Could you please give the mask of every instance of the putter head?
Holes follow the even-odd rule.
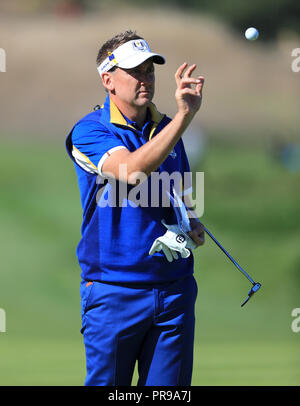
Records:
[[[254,283],[252,287],[248,293],[248,297],[246,299],[241,305],[242,308],[249,300],[254,294],[255,293],[260,289],[261,285],[261,284],[257,282],[255,283]]]

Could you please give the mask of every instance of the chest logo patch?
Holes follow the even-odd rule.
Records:
[[[176,158],[177,154],[175,150],[174,149],[170,152],[169,156],[171,156],[174,160]]]

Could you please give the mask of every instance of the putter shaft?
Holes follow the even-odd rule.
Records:
[[[225,254],[238,269],[252,284],[253,285],[249,292],[248,291],[248,296],[245,301],[241,304],[242,308],[249,300],[259,289],[261,287],[261,283],[255,282],[254,281],[248,273],[242,269],[242,268],[232,257],[223,247],[210,232],[207,228],[203,225],[205,231],[209,236],[218,246]]]
[[[207,228],[203,225],[205,231],[210,237],[218,246],[225,254],[231,261],[248,280],[254,285],[255,285],[255,283],[253,279],[247,274],[247,272],[242,269],[242,268],[232,257],[222,246],[210,232]]]

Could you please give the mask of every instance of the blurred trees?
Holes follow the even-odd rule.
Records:
[[[222,20],[229,24],[235,29],[239,31],[243,31],[250,26],[255,26],[260,32],[261,36],[261,40],[271,40],[275,39],[281,30],[286,30],[300,33],[300,0],[150,0],[109,0],[27,0],[23,2],[19,0],[1,0],[0,7],[0,12],[6,11],[19,12],[29,11],[51,12],[74,13],[72,12],[85,13],[94,12],[106,6],[112,9],[120,5],[134,5],[146,9],[153,6],[168,8],[176,8],[185,11],[191,11],[209,14]]]
[[[250,26],[254,26],[260,30],[261,38],[266,40],[275,39],[278,34],[282,30],[288,30],[300,33],[300,0],[253,0],[249,1],[245,0],[184,0],[188,3],[191,3],[191,6],[204,10],[221,18],[232,25],[236,30],[243,30]]]
[[[207,13],[217,17],[222,20],[228,23],[235,29],[239,31],[244,30],[250,26],[255,26],[260,32],[262,40],[271,40],[275,39],[281,30],[286,30],[300,33],[300,0],[163,0],[151,0],[151,4],[155,4],[167,6],[175,6],[180,9]],[[149,0],[130,0],[130,2],[139,5],[149,5]]]

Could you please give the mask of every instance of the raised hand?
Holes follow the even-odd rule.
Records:
[[[202,93],[204,82],[204,76],[192,77],[190,76],[196,68],[196,64],[192,64],[189,68],[187,63],[183,63],[177,70],[175,74],[175,78],[177,86],[175,96],[178,108],[178,112],[183,114],[184,117],[192,119],[195,114],[199,109],[201,105],[202,99]]]

